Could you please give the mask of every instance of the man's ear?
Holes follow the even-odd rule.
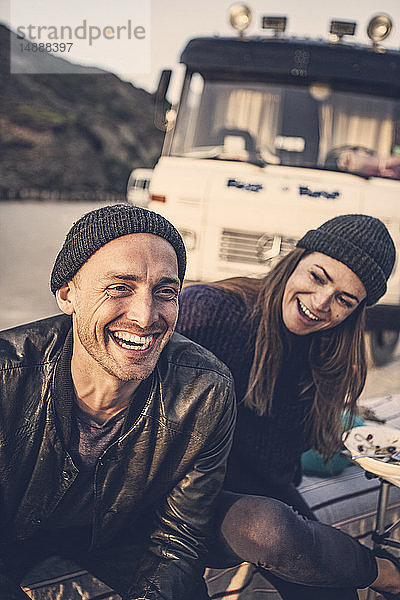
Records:
[[[56,300],[59,307],[65,314],[71,315],[74,313],[73,296],[73,292],[71,282],[65,282],[56,292]]]

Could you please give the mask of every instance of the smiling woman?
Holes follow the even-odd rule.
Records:
[[[316,252],[304,257],[297,266],[288,280],[285,289],[282,302],[282,319],[287,329],[296,335],[304,335],[336,326],[349,316],[366,297],[366,290],[358,276],[343,263],[323,254]]]
[[[335,218],[306,233],[293,251],[288,254],[262,279],[234,278],[212,284],[188,287],[182,292],[177,330],[209,349],[229,367],[234,377],[238,406],[238,422],[220,506],[220,544],[212,553],[209,566],[224,566],[235,561],[232,557],[265,566],[264,574],[277,588],[285,600],[349,599],[358,597],[353,589],[369,586],[377,577],[375,559],[368,551],[350,538],[340,538],[335,530],[316,526],[313,514],[296,489],[300,475],[300,457],[305,450],[311,447],[329,458],[340,449],[341,422],[344,409],[354,416],[356,402],[364,386],[366,374],[364,335],[365,307],[375,303],[383,294],[395,260],[394,244],[384,224],[378,219],[364,215],[344,215]],[[272,498],[283,501],[311,521],[306,521]],[[400,575],[394,583],[400,592]],[[334,589],[339,583],[349,589]],[[298,563],[298,556],[304,557],[304,562]]]

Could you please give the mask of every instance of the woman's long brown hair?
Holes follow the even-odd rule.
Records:
[[[364,335],[365,313],[365,301],[338,326],[313,334],[309,352],[310,375],[301,382],[303,394],[312,389],[313,397],[313,405],[306,424],[314,448],[327,457],[331,457],[340,447],[343,410],[347,409],[350,415],[350,421],[346,425],[351,426],[356,407],[356,402],[364,386],[367,371]],[[218,287],[239,295],[245,302],[251,315],[251,319],[256,329],[256,339],[253,362],[250,373],[244,404],[259,415],[270,414],[277,380],[285,354],[290,350],[290,341],[282,319],[282,299],[287,281],[301,259],[307,254],[306,250],[298,248],[289,253],[262,279],[254,279],[242,277],[228,279],[212,284]]]

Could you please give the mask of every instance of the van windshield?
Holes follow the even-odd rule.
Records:
[[[171,155],[216,159],[247,161],[262,165],[271,164],[345,171],[368,177],[376,176],[400,179],[400,101],[395,99],[335,90],[324,84],[314,84],[308,87],[258,82],[253,83],[207,80],[195,72],[186,82],[173,135]]]

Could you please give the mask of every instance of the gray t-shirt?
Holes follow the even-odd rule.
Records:
[[[99,424],[74,403],[72,415],[70,445],[68,451],[79,472],[73,484],[66,493],[45,525],[46,529],[72,528],[90,525],[92,521],[93,501],[93,481],[97,462],[107,447],[118,439],[121,431],[128,408],[122,410],[103,424]]]
[[[141,383],[133,395],[130,405],[112,417],[106,423],[100,424],[79,408],[76,402],[72,402],[71,423],[71,433],[67,448],[70,455],[79,472],[75,480],[44,524],[43,528],[48,531],[69,530],[92,526],[93,510],[94,477],[97,463],[104,451],[124,433],[124,426],[129,412],[129,421],[133,422],[139,415],[151,392],[154,379],[152,375]],[[67,383],[70,398],[75,396],[71,379]]]

